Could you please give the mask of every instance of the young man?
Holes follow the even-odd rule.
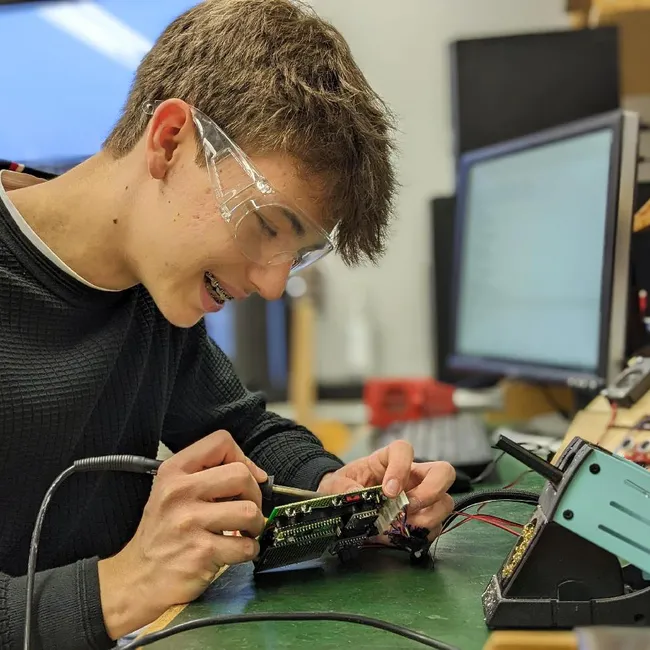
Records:
[[[163,464],[153,484],[142,476],[112,473],[74,475],[60,488],[50,506],[40,544],[33,631],[34,647],[107,648],[118,638],[150,622],[171,605],[190,601],[204,590],[220,566],[250,560],[258,552],[255,537],[263,527],[258,484],[270,471],[280,483],[332,493],[380,483],[390,497],[407,490],[411,523],[434,531],[453,505],[447,493],[454,471],[445,463],[414,464],[410,446],[399,442],[344,467],[306,429],[267,411],[262,397],[245,391],[224,354],[207,337],[201,316],[255,292],[270,300],[282,295],[288,276],[336,248],[348,263],[378,259],[383,249],[394,185],[390,122],[383,106],[360,72],[337,30],[292,0],[207,0],[187,12],[168,27],[139,67],[122,116],[99,153],[62,176],[46,181],[7,169],[0,174],[0,441],[0,647],[21,648],[29,540],[39,505],[51,481],[76,459],[119,452],[155,457],[160,439],[177,454]],[[250,534],[236,539],[219,533],[237,529]]]

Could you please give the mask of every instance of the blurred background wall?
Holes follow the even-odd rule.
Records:
[[[315,9],[340,29],[370,82],[398,116],[400,157],[398,167],[401,187],[396,204],[397,219],[386,257],[379,268],[365,268],[350,272],[335,258],[327,259],[323,266],[325,275],[324,307],[320,315],[318,371],[322,380],[340,382],[360,369],[366,374],[391,375],[430,375],[437,367],[432,344],[429,275],[430,253],[430,198],[435,195],[452,193],[454,184],[448,47],[453,39],[568,28],[568,17],[564,0],[364,0],[310,0]],[[357,325],[351,336],[362,327],[373,338],[372,354],[358,360],[354,354],[340,355],[358,343],[347,334],[351,318]],[[365,325],[359,323],[359,301],[369,320]]]

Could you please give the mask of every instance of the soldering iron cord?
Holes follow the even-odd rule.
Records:
[[[461,497],[455,500],[454,508],[454,512],[445,519],[442,526],[444,530],[456,516],[454,513],[465,509],[470,506],[492,501],[509,501],[537,505],[539,501],[539,494],[532,491],[516,489],[488,489],[477,491]]]
[[[48,506],[55,492],[65,480],[75,473],[94,471],[113,471],[154,474],[160,465],[160,461],[140,456],[130,455],[109,455],[78,460],[57,476],[48,489],[41,503],[33,530],[31,540],[28,562],[24,632],[23,649],[28,650],[30,648],[35,581],[39,541]]]
[[[172,627],[137,638],[126,645],[120,646],[119,650],[133,650],[183,632],[205,627],[257,622],[302,621],[325,621],[357,624],[371,627],[403,637],[428,647],[440,650],[460,650],[459,648],[449,645],[408,628],[377,619],[355,614],[336,612],[289,612],[287,613],[256,613],[208,617],[182,623]]]

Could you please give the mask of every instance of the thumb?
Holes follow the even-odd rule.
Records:
[[[251,460],[247,456],[244,461],[244,462],[255,479],[258,483],[262,483],[268,479],[268,474]]]

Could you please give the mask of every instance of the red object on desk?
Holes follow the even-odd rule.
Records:
[[[377,378],[368,380],[364,387],[364,402],[370,411],[370,425],[379,428],[385,428],[395,423],[413,421],[455,414],[457,410],[453,398],[455,387],[429,378],[421,379],[381,379]]]

